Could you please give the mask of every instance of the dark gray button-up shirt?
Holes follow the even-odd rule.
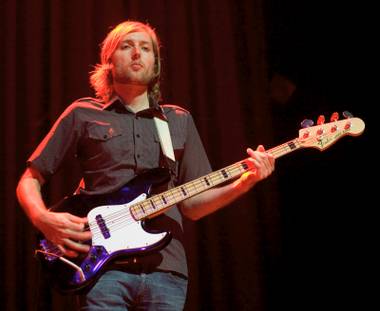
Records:
[[[80,191],[88,195],[109,193],[119,189],[142,171],[158,167],[160,163],[160,145],[152,115],[163,113],[168,120],[171,136],[176,157],[175,174],[173,184],[178,185],[207,174],[211,171],[210,165],[193,120],[189,112],[177,106],[171,105],[153,106],[148,109],[135,114],[126,107],[119,98],[116,97],[106,104],[92,98],[83,98],[71,104],[59,118],[50,131],[28,160],[28,164],[37,169],[47,181],[60,168],[70,152],[75,154],[82,168],[85,187]],[[187,275],[187,269],[184,250],[182,243],[182,218],[177,207],[173,207],[160,217],[167,218],[168,222],[174,220],[178,227],[174,232],[172,241],[160,253],[160,258],[155,266],[160,269],[175,271]]]

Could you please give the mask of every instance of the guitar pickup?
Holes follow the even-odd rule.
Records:
[[[102,216],[101,215],[97,215],[95,218],[99,228],[104,238],[106,239],[110,238],[110,233],[108,227],[107,227],[105,222]]]

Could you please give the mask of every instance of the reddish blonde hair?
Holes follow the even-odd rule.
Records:
[[[119,24],[108,33],[101,45],[100,59],[100,63],[95,66],[95,70],[90,73],[90,84],[94,89],[97,97],[106,102],[114,95],[113,80],[111,70],[111,58],[124,36],[130,33],[144,31],[151,37],[155,58],[154,75],[148,87],[148,96],[155,102],[161,101],[161,94],[159,86],[159,79],[161,71],[160,48],[159,39],[155,31],[150,25],[135,21],[126,21]]]

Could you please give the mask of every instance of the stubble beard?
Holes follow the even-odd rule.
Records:
[[[139,85],[144,86],[148,86],[152,80],[153,80],[154,76],[153,70],[144,71],[140,72],[134,72],[129,69],[124,69],[126,70],[116,70],[114,74],[114,80],[116,83],[123,84]]]

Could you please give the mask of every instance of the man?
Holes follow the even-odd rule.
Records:
[[[177,186],[209,173],[211,169],[199,136],[190,113],[178,106],[158,105],[160,100],[159,81],[161,67],[158,37],[150,26],[139,22],[125,21],[111,30],[103,42],[101,52],[101,62],[91,74],[90,80],[98,99],[84,98],[71,104],[56,122],[51,130],[29,159],[27,168],[20,180],[17,189],[19,202],[34,225],[47,239],[57,246],[63,255],[68,259],[89,251],[90,247],[83,242],[92,239],[92,233],[84,229],[88,219],[65,212],[58,213],[48,210],[41,196],[41,187],[59,168],[70,152],[74,152],[83,170],[83,182],[79,191],[85,196],[92,196],[113,193],[137,176],[149,169],[161,166],[169,168],[172,173],[169,185]],[[270,175],[274,169],[274,158],[260,146],[256,151],[247,149],[251,169],[229,184],[209,189],[183,201],[156,218],[152,224],[164,230],[170,230],[173,236],[168,245],[162,249],[127,263],[117,259],[100,277],[95,285],[89,288],[82,300],[81,310],[127,310],[136,306],[148,310],[182,310],[185,304],[187,285],[187,269],[182,234],[182,215],[195,220],[207,215],[228,204],[253,187],[256,183]],[[155,116],[168,122],[172,142],[176,162],[169,160],[165,149],[156,128]]]

